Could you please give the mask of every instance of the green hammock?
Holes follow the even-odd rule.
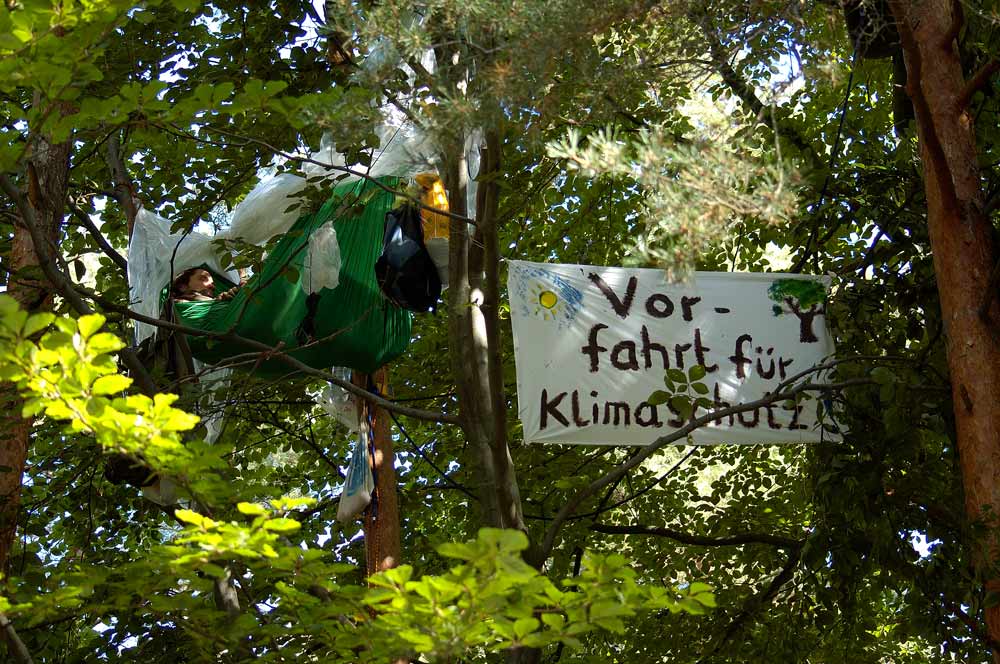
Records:
[[[314,214],[299,218],[266,258],[260,271],[228,301],[175,301],[174,310],[179,324],[213,332],[231,332],[273,346],[283,343],[282,350],[311,367],[322,369],[339,366],[370,373],[402,354],[411,341],[411,314],[384,299],[375,278],[374,265],[382,249],[384,216],[395,205],[395,196],[366,179],[338,186],[329,200]],[[309,235],[333,218],[342,261],[337,288],[321,290],[310,303],[301,283]],[[207,363],[218,363],[230,357],[253,351],[243,345],[190,335],[188,341],[193,357]],[[243,367],[270,376],[290,373],[290,366],[278,360],[272,359]],[[398,178],[379,178],[383,184],[395,189]]]

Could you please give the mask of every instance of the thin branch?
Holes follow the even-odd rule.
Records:
[[[117,129],[110,134],[107,144],[106,161],[110,170],[114,185],[113,194],[126,216],[128,235],[130,241],[138,210],[138,205],[134,186],[128,173],[121,155],[121,148],[119,135]]]
[[[757,400],[711,411],[700,417],[692,419],[683,427],[661,437],[642,448],[626,461],[575,494],[557,514],[548,528],[538,553],[541,559],[536,561],[539,565],[547,559],[553,548],[557,534],[564,523],[577,510],[584,500],[639,465],[662,448],[686,437],[694,431],[716,420],[767,406],[777,402],[787,400],[807,391],[830,391],[858,385],[872,384],[873,380],[866,378],[857,378],[829,384],[805,383],[786,389],[779,385],[775,392]]]
[[[126,260],[108,241],[92,221],[86,212],[70,201],[68,205],[71,212],[89,232],[99,247],[122,271],[127,273],[128,264]]]
[[[754,613],[776,595],[779,591],[792,577],[801,555],[801,545],[791,552],[787,561],[778,574],[764,590],[747,601],[743,608],[732,620],[723,635],[711,651],[699,660],[699,664],[719,651],[737,632]]]
[[[33,660],[23,641],[21,640],[12,624],[4,613],[0,613],[0,626],[3,630],[11,653],[19,664],[33,664]]]
[[[993,74],[1000,70],[1000,60],[994,58],[981,67],[966,84],[959,96],[955,101],[955,108],[960,113],[966,110],[975,93],[986,86]]]
[[[33,247],[43,273],[52,285],[80,315],[92,314],[93,311],[77,292],[75,284],[62,272],[58,269],[49,254],[49,248],[37,222],[35,211],[25,198],[5,174],[0,174],[0,187],[14,202],[22,216],[22,220],[31,235]],[[151,396],[156,393],[156,387],[149,374],[131,349],[126,347],[120,351],[120,355],[142,391]]]
[[[728,546],[748,544],[765,544],[785,549],[802,547],[803,541],[781,536],[762,533],[747,533],[725,537],[713,537],[689,534],[668,528],[647,526],[640,524],[626,525],[592,524],[590,530],[604,534],[621,535],[641,535],[663,537],[683,544],[697,546]]]
[[[989,635],[988,631],[981,623],[971,616],[958,605],[945,599],[944,604],[949,611],[953,612],[958,619],[971,631],[974,636],[986,645],[995,653],[1000,653],[1000,644]]]
[[[418,453],[438,474],[445,481],[449,488],[453,488],[460,491],[477,502],[480,498],[467,488],[456,481],[430,459],[419,444],[417,444],[403,427],[393,412],[389,412],[390,417],[397,427],[402,435],[413,447]]]

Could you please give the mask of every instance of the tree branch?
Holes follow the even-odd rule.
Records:
[[[636,467],[663,447],[685,438],[694,431],[718,419],[757,409],[781,401],[790,399],[801,393],[808,391],[831,391],[846,387],[874,383],[870,378],[857,378],[829,384],[803,383],[795,387],[785,388],[789,381],[785,381],[771,394],[757,400],[711,411],[705,415],[691,420],[683,427],[661,437],[642,448],[627,460],[618,466],[576,493],[557,514],[548,528],[538,553],[540,560],[531,561],[539,567],[550,555],[558,532],[567,519],[577,510],[584,500]],[[820,365],[805,371],[809,373],[821,370],[828,365]]]
[[[703,18],[699,23],[708,44],[711,59],[716,69],[726,85],[735,96],[739,98],[751,113],[762,122],[768,114],[765,105],[757,96],[751,87],[739,74],[732,65],[729,57],[722,43]],[[809,142],[779,117],[775,114],[773,129],[777,135],[793,145],[815,166],[822,163]]]
[[[0,187],[14,202],[22,216],[22,220],[31,235],[33,248],[45,276],[78,314],[85,315],[95,313],[79,294],[76,285],[62,272],[58,268],[50,255],[46,240],[38,225],[34,210],[22,194],[5,174],[0,174]],[[156,387],[150,376],[130,347],[120,350],[120,355],[132,374],[142,392],[150,396],[156,393]]]
[[[231,581],[231,569],[226,565],[223,576],[213,579],[213,596],[217,609],[226,613],[227,617],[230,622],[239,617],[241,610],[237,593]]]
[[[955,102],[955,108],[960,113],[966,110],[975,93],[987,85],[993,74],[1000,70],[1000,60],[993,58],[979,69],[967,82],[961,93]]]
[[[647,526],[640,524],[626,525],[592,524],[590,530],[604,534],[621,535],[641,535],[663,537],[683,544],[697,546],[728,546],[748,544],[765,544],[785,549],[794,549],[802,546],[803,541],[781,536],[759,533],[747,533],[725,537],[713,537],[689,534],[668,528]]]
[[[89,232],[99,247],[123,272],[127,273],[127,261],[108,241],[85,212],[71,201],[68,206],[71,212]]]
[[[958,39],[961,29],[964,24],[964,14],[961,0],[954,0],[953,5],[953,14],[951,24],[946,32],[941,36],[940,47],[944,49],[950,49],[954,40]]]
[[[961,208],[949,164],[936,129],[933,116],[921,86],[922,57],[910,24],[908,14],[901,0],[889,0],[904,51],[907,56],[908,73],[906,90],[912,101],[919,121],[919,126],[923,127],[922,137],[926,146],[930,165],[938,175],[933,179],[939,186],[942,206],[947,217],[961,218]]]
[[[138,210],[138,206],[134,186],[121,157],[121,148],[119,135],[117,129],[110,134],[105,157],[111,173],[114,185],[113,194],[125,214],[126,218],[129,241],[131,239],[133,229]]]
[[[779,591],[792,577],[801,555],[801,542],[800,546],[792,551],[787,561],[778,574],[764,590],[747,601],[743,608],[732,620],[723,635],[710,652],[699,660],[699,664],[716,653],[731,639],[747,620],[761,607],[776,595]]]
[[[5,614],[0,613],[0,626],[3,630],[11,653],[19,664],[33,664],[33,660],[25,645],[18,635],[13,626]]]

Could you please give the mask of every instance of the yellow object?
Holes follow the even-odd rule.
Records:
[[[449,207],[447,195],[441,179],[435,173],[420,173],[414,178],[423,190],[421,197],[421,203],[426,206],[441,210],[448,211]],[[425,241],[434,238],[449,238],[449,219],[446,215],[438,214],[422,208],[421,217]]]
[[[558,302],[558,297],[551,291],[547,290],[540,293],[539,300],[539,304],[546,309],[553,309]]]

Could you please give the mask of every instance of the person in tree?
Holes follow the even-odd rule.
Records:
[[[174,280],[171,287],[171,295],[173,299],[181,301],[192,301],[229,300],[236,294],[238,287],[231,288],[215,296],[215,289],[214,278],[208,270],[198,267],[192,267],[181,272]]]
[[[825,314],[825,309],[822,305],[825,297],[825,286],[820,282],[811,280],[789,279],[782,279],[774,282],[768,289],[769,298],[776,303],[772,309],[775,316],[779,316],[784,313],[791,313],[798,317],[800,324],[800,343],[816,343],[818,339],[812,328],[814,320],[816,316]]]

